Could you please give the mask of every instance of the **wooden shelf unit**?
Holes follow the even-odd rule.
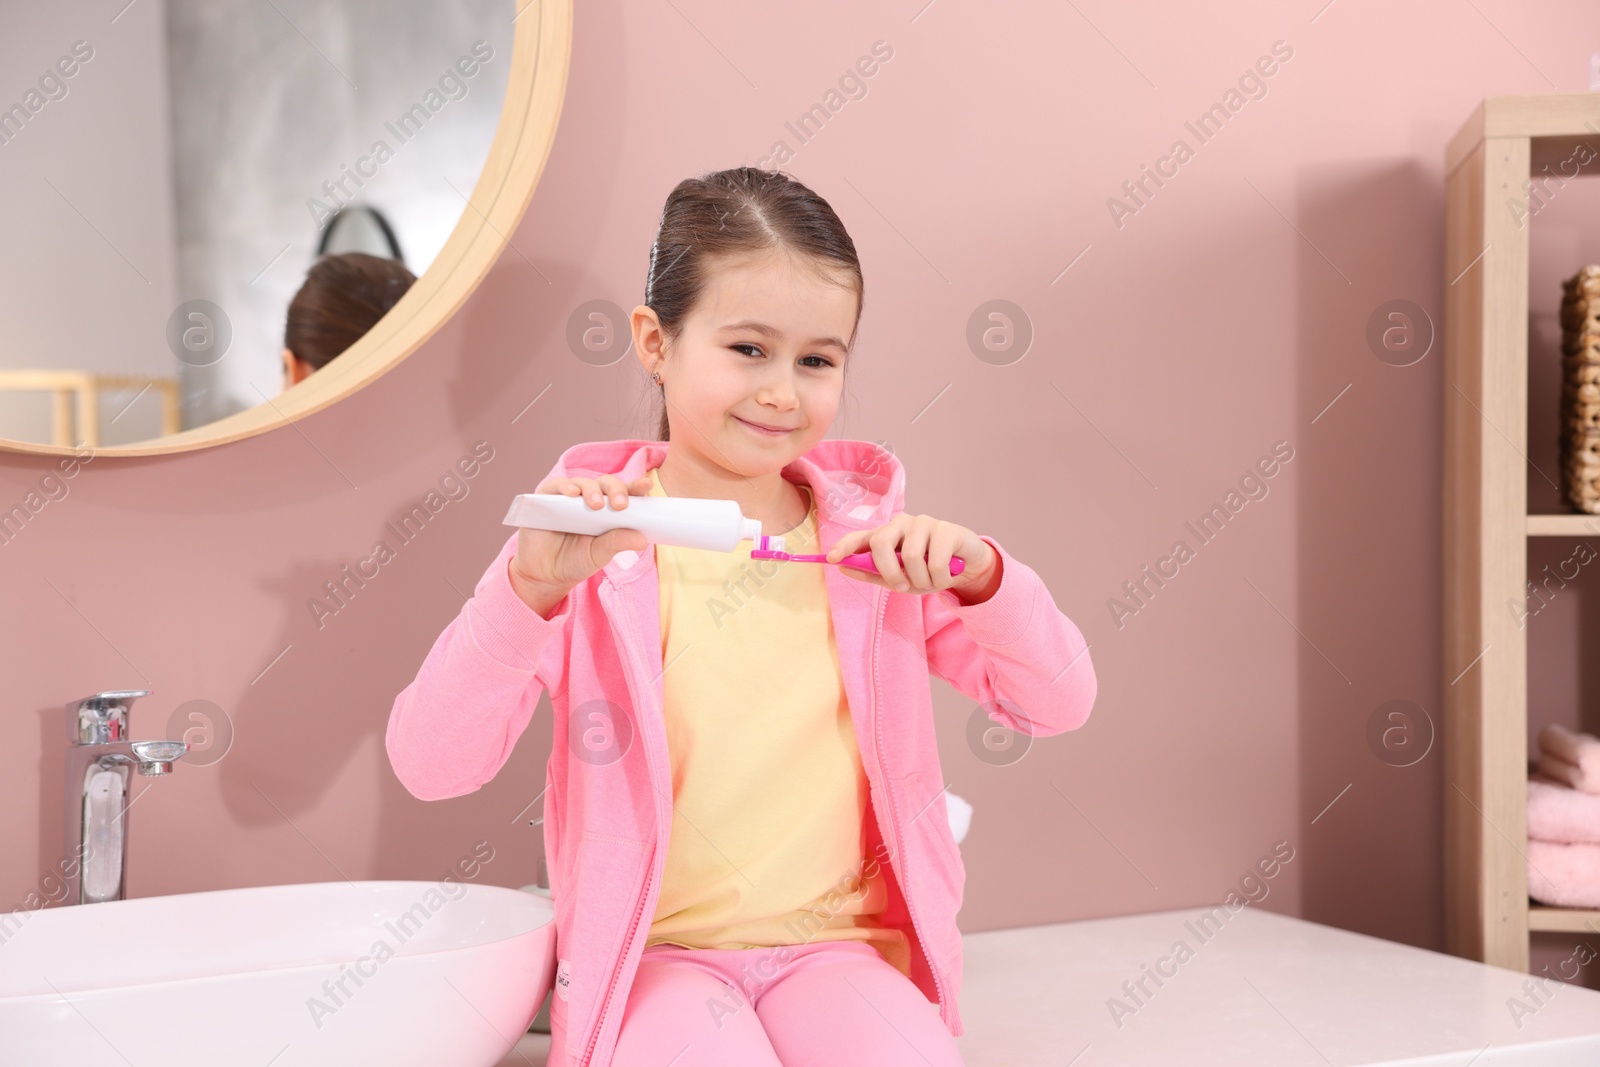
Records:
[[[1527,536],[1559,536],[1568,537],[1600,534],[1600,515],[1592,515],[1567,513],[1569,514],[1527,514]]]
[[[1486,97],[1447,146],[1444,286],[1443,717],[1446,948],[1454,955],[1528,972],[1530,931],[1600,932],[1600,911],[1539,906],[1528,900],[1526,794],[1528,750],[1526,633],[1506,605],[1526,596],[1528,537],[1600,535],[1600,514],[1529,514],[1527,493],[1529,278],[1528,231],[1527,184],[1532,176],[1600,174],[1600,92]]]
[[[0,391],[47,391],[53,393],[51,445],[67,447],[99,447],[100,399],[102,393],[110,391],[155,390],[162,405],[161,436],[180,433],[180,384],[177,379],[54,369],[0,369]]]
[[[1573,909],[1532,904],[1529,909],[1529,930],[1542,931],[1600,933],[1600,911],[1584,909]]]

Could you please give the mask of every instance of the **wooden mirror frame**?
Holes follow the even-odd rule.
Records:
[[[282,393],[255,406],[190,430],[124,445],[93,447],[94,457],[159,455],[191,451],[255,436],[318,412],[380,377],[423,344],[457,311],[494,265],[520,223],[540,179],[557,129],[569,72],[572,31],[573,0],[527,0],[513,19],[513,52],[505,100],[487,157],[470,199],[442,250],[396,305],[362,338],[324,367]],[[0,438],[0,451],[51,456],[82,456],[82,448]]]

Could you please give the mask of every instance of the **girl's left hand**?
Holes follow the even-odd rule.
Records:
[[[851,578],[903,592],[923,594],[945,589],[968,590],[982,589],[988,582],[998,561],[994,549],[974,532],[962,526],[929,516],[898,513],[886,524],[871,530],[847,532],[825,554],[830,563],[869,548],[878,574],[844,565],[839,569]],[[961,574],[953,577],[948,571],[951,557],[959,556],[966,564]],[[897,549],[904,564],[903,569],[896,557]]]

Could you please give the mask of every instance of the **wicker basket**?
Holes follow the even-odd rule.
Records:
[[[1560,315],[1562,328],[1562,366],[1560,460],[1567,504],[1585,513],[1600,513],[1600,264],[1583,267],[1563,284],[1564,292]]]

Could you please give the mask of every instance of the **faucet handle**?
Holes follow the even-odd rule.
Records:
[[[151,694],[151,690],[113,690],[97,693],[66,704],[67,726],[70,740],[77,744],[93,744],[124,740],[127,729],[127,718],[134,700]]]

